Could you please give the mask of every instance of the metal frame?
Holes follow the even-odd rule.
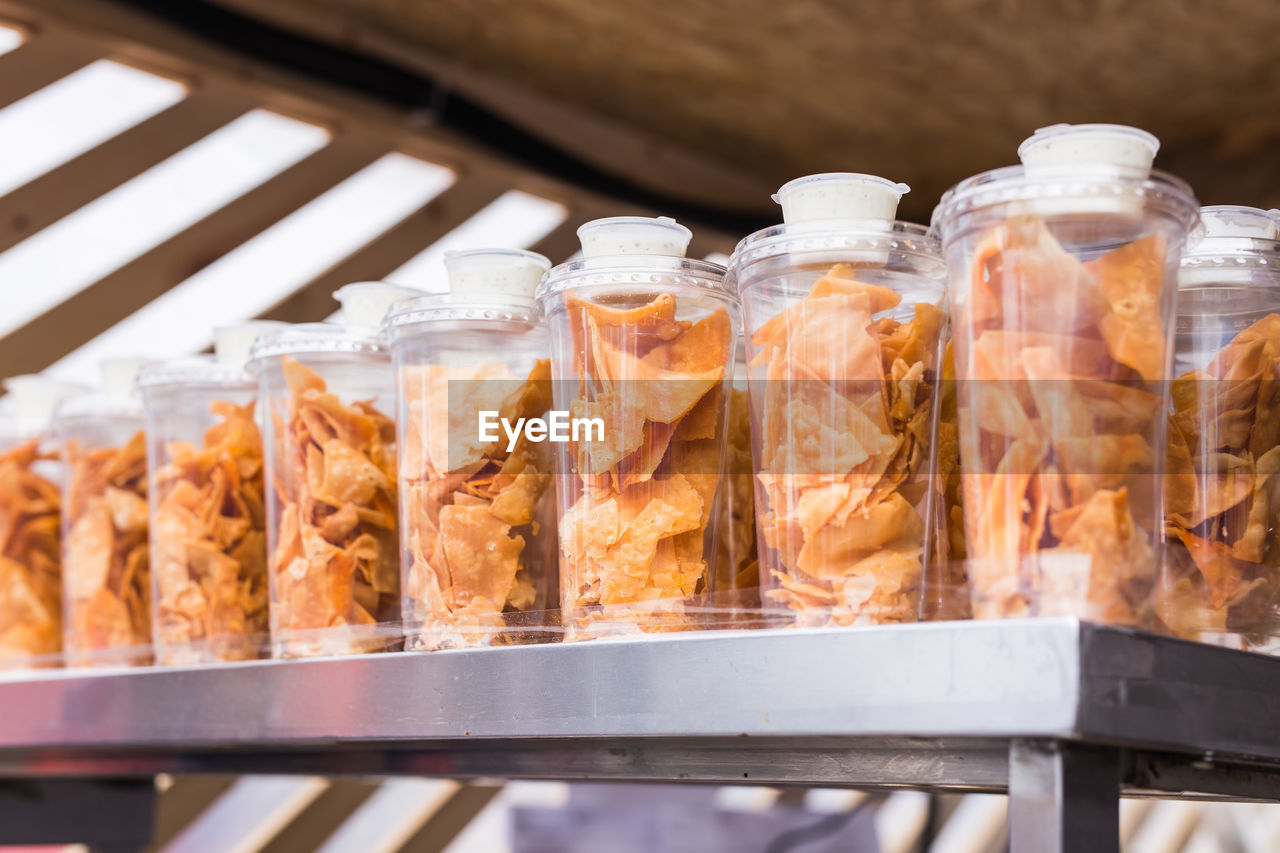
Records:
[[[1117,849],[1117,803],[1120,795],[1280,800],[1280,660],[1066,619],[853,628],[717,632],[614,641],[112,672],[47,671],[0,683],[0,775],[18,778],[128,778],[160,773],[302,773],[844,785],[859,788],[1010,792],[1014,850]]]

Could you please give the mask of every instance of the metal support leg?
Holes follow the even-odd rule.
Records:
[[[141,850],[152,840],[156,796],[154,780],[148,777],[141,779],[106,780],[57,779],[19,779],[0,780],[0,844],[87,844],[91,850],[116,851]]]
[[[1014,740],[1010,748],[1009,786],[1010,848],[1013,853],[1119,853],[1119,835],[1120,754],[1118,749],[1083,745],[1057,741]]]

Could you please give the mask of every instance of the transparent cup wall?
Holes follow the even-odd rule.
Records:
[[[530,310],[503,305],[484,306],[433,296],[434,307],[415,310],[391,328],[392,352],[398,378],[403,611],[408,648],[426,649],[532,642],[553,639],[552,611],[558,609],[555,502],[552,475],[552,444],[520,438],[513,448],[497,417],[516,427],[520,419],[544,418],[551,406],[549,340],[545,326],[529,321]],[[489,412],[492,441],[479,441],[480,412]]]
[[[1162,624],[1175,635],[1238,647],[1274,649],[1280,623],[1280,540],[1274,516],[1280,504],[1280,252],[1272,250],[1184,260],[1178,313],[1166,486],[1168,560],[1157,603]]]
[[[938,403],[938,420],[935,435],[935,457],[933,520],[930,530],[936,532],[926,570],[922,616],[926,621],[940,621],[971,618],[972,612],[967,577],[963,494],[960,459],[958,424],[957,388],[952,341],[948,337],[943,347]]]
[[[60,463],[56,461],[56,445],[47,434],[25,430],[0,418],[0,518],[5,519],[5,536],[0,541],[0,669],[55,666],[60,664],[62,621],[60,511]]]
[[[922,228],[897,223],[891,232],[873,225],[806,237],[783,225],[743,242],[733,263],[746,315],[759,534],[761,594],[769,623],[812,625],[884,624],[918,620],[933,500],[930,475],[942,343],[946,329],[945,268],[937,247]]]
[[[556,408],[581,421],[580,441],[556,444],[562,617],[569,639],[580,639],[616,633],[675,631],[704,627],[708,595],[713,592],[718,541],[717,503],[723,479],[727,414],[734,345],[740,322],[738,304],[723,282],[723,268],[696,260],[648,257],[639,268],[608,269],[608,257],[573,263],[553,270],[539,297],[550,327]],[[600,432],[588,424],[594,418],[604,426]]]
[[[186,664],[257,659],[266,655],[269,649],[266,524],[263,470],[263,442],[254,412],[258,387],[247,380],[238,382],[178,381],[144,387],[147,416],[154,644],[157,664]]]
[[[719,503],[718,546],[714,591],[709,608],[717,627],[732,628],[758,627],[760,602],[759,569],[755,516],[754,489],[747,367],[745,351],[739,338],[735,361],[727,424],[725,478]]]
[[[1032,177],[1017,166],[976,177],[944,196],[937,222],[943,237],[950,275],[969,603],[975,618],[1067,615],[1118,625],[1150,626],[1161,547],[1161,490],[1178,257],[1197,208],[1188,187],[1160,173],[1128,179],[1114,172]]]
[[[401,648],[399,547],[396,533],[395,426],[388,414],[394,407],[394,374],[385,351],[272,354],[255,359],[264,414],[268,503],[268,562],[272,651],[275,657],[356,654]]]
[[[62,497],[63,646],[67,666],[142,665],[152,663],[149,565],[146,444],[141,406],[114,403],[97,411],[82,408],[74,415],[60,416],[56,423],[67,478]]]

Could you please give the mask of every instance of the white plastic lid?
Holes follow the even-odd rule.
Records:
[[[1159,140],[1153,135],[1140,129],[1123,125],[1094,123],[1074,125],[1064,123],[1038,129],[1018,147],[1018,155],[1029,173],[1042,168],[1051,168],[1056,171],[1078,167],[1094,170],[1099,166],[1110,166],[1128,172],[1146,174],[1150,172],[1155,155],[1159,148]]]
[[[521,301],[532,301],[536,289],[551,265],[547,257],[534,252],[509,249],[474,249],[445,252],[444,261],[448,274],[450,292],[458,296],[474,297],[495,296],[514,298]]]
[[[1242,238],[1264,240],[1280,240],[1280,210],[1273,209],[1268,211],[1251,207],[1228,205],[1215,205],[1200,208],[1200,215],[1203,228],[1203,239],[1222,238]]]
[[[100,363],[101,383],[101,390],[104,395],[113,398],[131,398],[137,395],[136,379],[146,360],[140,357],[120,357],[104,360]]]
[[[237,324],[217,327],[214,331],[214,350],[217,360],[223,364],[244,365],[248,360],[254,342],[261,334],[288,325],[280,321],[260,320],[251,320]]]
[[[791,225],[823,220],[848,219],[894,221],[900,198],[910,190],[907,185],[876,176],[857,173],[823,173],[798,178],[784,184],[771,198],[782,206],[784,224]]]
[[[347,325],[362,327],[375,330],[380,328],[382,321],[388,310],[394,303],[410,298],[423,295],[424,291],[418,289],[385,282],[357,282],[345,285],[334,292],[333,297],[341,304],[342,322]]]
[[[3,385],[6,391],[10,414],[26,422],[42,427],[48,424],[57,405],[64,399],[91,391],[86,385],[53,379],[39,374],[29,374],[10,377],[4,380]]]
[[[584,257],[588,258],[623,255],[656,255],[674,257],[685,257],[693,232],[670,217],[649,218],[645,217],[624,216],[596,219],[583,224],[577,231]]]

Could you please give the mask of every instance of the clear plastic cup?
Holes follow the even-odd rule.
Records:
[[[0,670],[50,667],[61,665],[62,619],[60,514],[62,474],[57,445],[49,430],[49,410],[59,399],[88,389],[35,376],[6,379],[4,385],[9,395],[0,408],[0,518],[5,519],[5,533],[0,542]],[[37,410],[31,411],[30,402],[34,396]]]
[[[400,303],[387,317],[386,327],[397,375],[403,607],[407,646],[416,649],[481,646],[544,641],[554,638],[551,614],[558,606],[555,505],[552,483],[552,444],[531,440],[521,423],[546,418],[552,402],[547,326],[535,314],[530,296],[498,291],[441,293]],[[533,284],[550,264],[534,255]],[[511,253],[510,262],[521,263],[529,253]]]
[[[651,251],[655,249],[683,250],[688,230],[668,220],[650,220],[649,230],[669,230],[668,236],[647,234],[633,254],[597,254],[552,269],[537,292],[550,329],[555,408],[578,429],[577,440],[556,444],[562,620],[569,638],[579,639],[611,634],[685,630],[705,625],[702,610],[714,584],[717,547],[717,503],[724,469],[726,429],[734,347],[740,324],[738,302],[719,265]],[[599,221],[583,226],[584,247],[627,249],[635,222],[621,222],[615,236]]]
[[[941,350],[946,330],[946,271],[938,246],[923,227],[893,220],[897,199],[907,188],[874,176],[838,174],[794,180],[778,193],[787,222],[746,237],[734,251],[730,272],[743,298],[749,371],[762,600],[769,624],[840,625],[896,623],[919,620],[933,498],[930,482]]]
[[[1177,179],[1148,169],[1155,138],[1112,126],[1055,127],[1022,146],[1026,164],[980,174],[947,191],[934,215],[949,266],[970,605],[976,618],[1065,615],[1119,625],[1150,626],[1161,547],[1161,494],[1178,257],[1198,212],[1190,187]]]
[[[355,654],[399,649],[403,643],[400,619],[400,572],[398,560],[395,425],[388,415],[394,404],[394,376],[387,350],[379,334],[366,328],[324,323],[295,325],[260,336],[252,349],[251,368],[259,380],[259,401],[264,410],[271,643],[274,657]]]
[[[1280,633],[1280,538],[1274,520],[1280,500],[1280,212],[1221,206],[1201,208],[1204,236],[1185,249],[1180,266],[1172,400],[1165,486],[1168,558],[1158,597],[1158,614],[1164,626],[1177,635],[1240,648],[1270,648]]]
[[[263,441],[255,415],[258,384],[240,365],[202,356],[147,365],[139,376],[147,422],[153,634],[157,664],[178,665],[256,659],[266,655],[269,644],[266,523],[263,470]]]
[[[143,409],[140,399],[126,395],[97,393],[68,399],[57,408],[53,427],[61,448],[67,478],[62,495],[63,643],[66,666],[148,665],[152,662],[146,452]]]

